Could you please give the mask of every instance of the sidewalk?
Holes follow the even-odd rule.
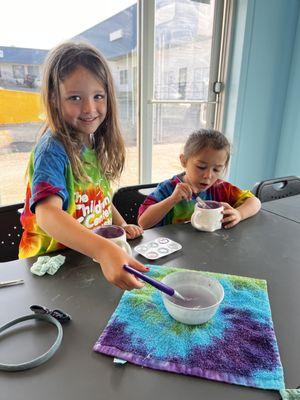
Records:
[[[33,147],[35,143],[40,129],[43,123],[29,123],[27,124],[22,124],[0,125],[0,155],[5,154],[17,152],[29,152]]]

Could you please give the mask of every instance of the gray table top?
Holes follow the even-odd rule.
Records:
[[[62,399],[66,400],[99,399],[149,400],[154,398],[168,400],[181,400],[187,397],[209,399],[279,399],[278,392],[250,388],[144,368],[128,363],[122,367],[115,366],[111,357],[93,352],[92,348],[117,305],[122,294],[119,289],[109,284],[101,274],[99,266],[88,258],[70,250],[62,252],[67,256],[65,265],[53,276],[38,277],[31,274],[29,268],[36,259],[21,260],[0,264],[0,280],[24,278],[24,285],[0,289],[0,325],[12,319],[29,313],[29,305],[39,304],[54,308],[62,308],[72,316],[72,322],[64,326],[63,344],[53,358],[43,365],[31,370],[13,373],[0,372],[1,400],[17,400],[21,399],[42,400]],[[241,223],[231,230],[222,230],[210,233],[196,231],[190,224],[173,225],[146,231],[143,237],[132,242],[132,246],[162,236],[166,236],[182,244],[183,249],[153,263],[160,265],[167,265],[267,279],[274,325],[285,375],[286,387],[294,388],[300,384],[299,362],[300,358],[300,293],[299,289],[300,275],[300,248],[299,243],[300,225],[269,212],[261,211],[258,215]],[[5,346],[0,346],[0,361],[20,362],[41,353],[53,342],[56,330],[40,324],[37,328],[29,329],[27,325],[19,329],[13,334],[4,336]],[[144,263],[144,257],[133,254]]]
[[[300,195],[297,195],[289,197],[271,201],[262,203],[262,209],[273,213],[280,216],[291,220],[295,222],[300,223]]]

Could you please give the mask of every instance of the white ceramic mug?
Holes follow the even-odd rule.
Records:
[[[99,227],[94,230],[94,234],[95,233],[101,236],[114,242],[115,243],[124,250],[127,254],[131,256],[132,255],[132,251],[130,245],[127,243],[126,238],[126,234],[125,230],[121,227],[116,225],[104,225],[100,227]]]
[[[202,204],[196,203],[195,205],[194,212],[191,218],[191,223],[195,228],[199,230],[208,232],[212,232],[216,230],[221,229],[223,216],[222,212],[224,207],[218,202],[214,201],[205,201],[207,207],[205,208],[200,205]]]

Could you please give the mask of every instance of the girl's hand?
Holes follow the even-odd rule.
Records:
[[[227,203],[223,202],[221,202],[224,208],[223,213],[224,217],[222,220],[223,225],[224,223],[224,228],[226,229],[231,228],[237,224],[242,220],[242,216],[238,209],[236,209],[232,207]]]
[[[175,188],[171,196],[170,197],[173,201],[175,204],[185,199],[186,200],[191,200],[192,198],[193,192],[191,186],[187,183],[178,183]]]
[[[100,263],[102,271],[107,281],[115,285],[121,289],[126,290],[130,290],[138,288],[142,288],[145,284],[140,281],[132,274],[124,270],[123,265],[127,264],[139,271],[144,273],[150,270],[141,263],[129,256],[129,255],[113,242],[110,242],[106,248],[104,253],[102,248],[100,251],[99,258],[96,258],[96,261]]]
[[[123,229],[125,230],[127,239],[133,239],[140,236],[144,233],[143,229],[139,226],[132,224],[122,224]]]

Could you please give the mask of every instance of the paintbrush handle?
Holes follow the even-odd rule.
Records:
[[[133,274],[137,277],[153,286],[159,290],[165,293],[170,296],[174,296],[175,290],[161,282],[154,279],[148,276],[147,276],[133,268],[128,265],[124,264],[123,267],[126,271]]]
[[[198,196],[196,198],[197,203],[198,203],[204,208],[209,208],[206,202],[203,200]]]
[[[19,280],[4,281],[0,281],[0,288],[5,287],[17,285],[23,284],[24,282],[24,280],[22,279],[17,279]]]

